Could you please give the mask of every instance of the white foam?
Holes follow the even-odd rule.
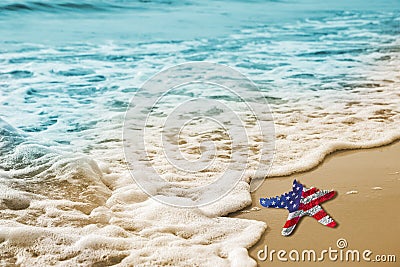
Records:
[[[105,221],[94,220],[99,213],[104,214],[106,210],[98,209],[89,215],[81,215],[79,226],[55,226],[49,225],[45,228],[15,223],[3,220],[0,229],[0,238],[6,246],[8,251],[13,251],[15,256],[1,259],[2,264],[15,262],[30,265],[48,265],[52,263],[61,261],[68,265],[74,265],[84,262],[93,264],[95,262],[106,262],[112,258],[122,266],[129,264],[139,266],[148,264],[159,265],[167,264],[174,265],[190,265],[194,264],[207,265],[216,264],[220,266],[240,266],[254,266],[254,261],[248,257],[246,248],[250,247],[260,236],[266,227],[264,223],[245,220],[226,218],[210,218],[197,209],[168,208],[152,199],[141,203],[120,205],[107,210],[112,219]],[[67,221],[73,219],[69,214],[63,219]],[[199,258],[198,255],[207,255]]]

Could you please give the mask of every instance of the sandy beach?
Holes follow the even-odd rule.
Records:
[[[268,178],[257,191],[252,194],[253,207],[262,208],[257,211],[251,210],[251,206],[230,216],[241,218],[252,219],[266,222],[269,226],[261,239],[249,250],[249,254],[258,262],[259,266],[298,266],[299,262],[281,262],[275,257],[271,262],[269,257],[264,261],[257,259],[258,252],[268,246],[269,251],[273,249],[277,251],[281,249],[289,251],[293,249],[301,250],[312,249],[318,252],[330,247],[337,250],[337,239],[344,238],[347,242],[347,246],[344,250],[372,251],[371,262],[347,262],[338,260],[334,262],[326,258],[323,262],[302,262],[300,266],[399,266],[399,243],[398,235],[400,228],[400,215],[397,210],[400,197],[400,167],[399,163],[400,149],[400,141],[390,145],[378,148],[337,152],[329,155],[321,165],[310,171],[285,177]],[[259,205],[259,198],[272,197],[290,191],[293,179],[297,179],[307,187],[315,186],[320,189],[333,189],[338,193],[335,198],[322,204],[322,206],[338,223],[337,228],[329,228],[320,224],[314,219],[310,217],[303,217],[290,237],[281,236],[281,229],[286,220],[288,214],[288,210],[265,208]],[[382,255],[396,255],[396,262],[372,262],[377,254]],[[261,258],[266,255],[260,253]]]

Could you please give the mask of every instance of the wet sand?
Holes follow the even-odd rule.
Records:
[[[259,266],[400,266],[400,141],[388,146],[370,149],[336,152],[327,157],[321,165],[310,171],[285,177],[268,178],[257,191],[252,194],[253,207],[260,207],[259,211],[250,211],[251,206],[242,211],[231,214],[232,217],[260,220],[266,222],[268,227],[261,239],[249,250],[249,254],[258,262]],[[322,206],[329,215],[338,222],[338,226],[334,228],[329,228],[318,223],[313,217],[303,217],[290,237],[281,236],[282,227],[287,219],[288,211],[283,209],[264,208],[259,203],[259,197],[272,197],[290,191],[294,179],[298,180],[308,188],[314,186],[320,189],[333,189],[338,193],[335,198],[323,203]],[[267,246],[270,252],[272,248],[277,251],[283,249],[288,253],[293,249],[297,249],[301,254],[304,249],[314,249],[319,257],[322,250],[331,248],[338,250],[336,242],[341,238],[347,239],[347,246],[343,251],[358,249],[362,257],[363,250],[370,250],[374,253],[368,257],[374,261],[376,254],[396,255],[396,262],[365,262],[361,258],[361,262],[330,261],[327,254],[323,262],[282,262],[278,260],[275,254],[272,262],[269,257],[264,261],[257,259],[257,253]],[[260,256],[265,257],[262,252]]]

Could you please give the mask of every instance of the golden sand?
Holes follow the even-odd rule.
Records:
[[[400,211],[400,141],[391,145],[372,149],[336,152],[326,158],[323,164],[310,171],[286,177],[268,178],[257,191],[252,194],[253,206],[262,209],[247,207],[248,212],[239,211],[230,216],[263,221],[268,224],[268,229],[262,237],[249,251],[250,255],[256,260],[260,266],[400,266]],[[303,184],[308,187],[314,186],[320,189],[333,189],[338,193],[335,198],[322,204],[322,207],[340,224],[335,228],[329,228],[318,223],[313,217],[303,217],[290,237],[281,236],[281,230],[286,220],[288,214],[288,210],[265,208],[259,205],[259,197],[272,197],[290,191],[293,179],[297,179]],[[289,252],[293,249],[299,250],[314,249],[317,253],[324,249],[338,249],[336,243],[339,238],[347,239],[347,247],[343,251],[357,249],[362,253],[365,250],[370,250],[374,253],[368,258],[373,259],[377,254],[396,255],[396,262],[392,263],[372,262],[352,262],[340,261],[332,262],[326,256],[324,261],[315,263],[297,262],[281,262],[275,257],[271,263],[269,257],[264,261],[257,259],[257,253],[267,245],[269,250],[277,250],[283,249]]]

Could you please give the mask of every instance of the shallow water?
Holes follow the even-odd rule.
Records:
[[[1,222],[0,247],[2,263],[47,264],[121,264],[170,263],[174,265],[211,264],[223,265],[251,263],[244,248],[256,242],[265,227],[264,223],[217,217],[250,205],[248,176],[224,200],[202,208],[181,210],[165,206],[148,198],[134,183],[126,167],[122,147],[122,129],[124,114],[133,95],[146,80],[165,68],[189,61],[209,61],[228,65],[245,74],[256,83],[267,100],[274,116],[276,153],[270,176],[288,174],[310,168],[318,164],[326,154],[339,149],[378,146],[400,138],[400,78],[398,70],[400,63],[400,3],[396,1],[370,1],[367,6],[364,1],[336,1],[330,4],[313,1],[214,1],[210,4],[199,1],[115,1],[3,1],[0,6],[0,136]],[[162,172],[166,172],[178,188],[188,183],[172,168],[156,156],[154,160]],[[193,136],[188,132],[182,137],[192,141],[181,149],[188,154],[196,154],[196,144],[209,133]],[[221,156],[229,155],[226,139],[213,135]],[[170,191],[155,187],[155,193],[168,198]],[[206,176],[219,175],[222,169],[214,168]],[[194,202],[199,196],[195,194],[182,197]],[[255,162],[258,156],[256,149],[249,159]],[[209,255],[204,259],[198,259],[198,253]],[[155,144],[154,154],[159,153]]]

